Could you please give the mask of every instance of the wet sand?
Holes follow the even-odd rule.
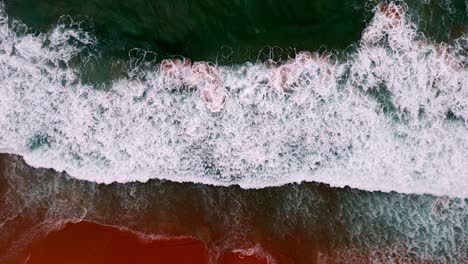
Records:
[[[262,189],[243,189],[238,186],[226,187],[155,180],[144,183],[135,182],[105,185],[75,179],[62,172],[33,168],[27,165],[20,156],[0,154],[0,263],[158,263],[261,264],[362,263],[376,262],[427,263],[447,259],[459,264],[466,260],[467,233],[460,225],[466,217],[465,210],[468,200],[442,198],[426,195],[406,195],[394,193],[368,192],[344,188],[336,188],[316,183],[302,183]],[[432,240],[435,236],[455,243],[441,244],[444,248],[433,247]],[[434,255],[418,255],[418,250]],[[449,217],[452,222],[442,222]]]
[[[91,264],[106,263],[182,263],[205,264],[208,260],[206,248],[202,242],[194,239],[180,239],[144,240],[127,231],[120,230],[116,228],[89,222],[69,223],[62,230],[53,232],[44,239],[35,243],[30,252],[30,257],[27,263],[34,264],[85,263]]]
[[[29,264],[60,264],[64,263],[73,264],[96,264],[111,263],[116,264],[123,263],[175,263],[208,264],[208,252],[206,246],[201,241],[190,238],[142,238],[134,233],[116,228],[85,221],[75,223],[68,223],[62,229],[52,232],[44,238],[33,242],[31,248],[21,255],[10,261],[19,263],[24,261]],[[234,252],[227,252],[219,259],[218,264],[265,264],[269,262],[265,259]]]

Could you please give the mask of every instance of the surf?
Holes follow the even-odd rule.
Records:
[[[425,193],[455,197],[468,197],[468,126],[468,80],[466,51],[468,39],[465,35],[448,44],[434,42],[423,35],[407,15],[405,6],[391,3],[385,8],[380,5],[374,8],[374,17],[362,34],[362,38],[351,51],[321,53],[303,52],[283,62],[259,62],[224,66],[205,62],[198,62],[216,70],[216,84],[206,81],[208,75],[194,76],[194,63],[189,70],[168,74],[161,63],[140,63],[140,58],[130,57],[131,66],[125,76],[114,79],[106,89],[82,81],[80,69],[86,67],[87,49],[97,44],[99,39],[82,29],[78,21],[63,19],[48,33],[32,33],[19,21],[10,22],[2,6],[0,18],[0,151],[22,155],[28,164],[67,172],[75,178],[101,183],[147,181],[152,178],[220,185],[238,184],[243,188],[260,188],[304,181],[323,182],[335,187],[349,186],[370,191],[394,191],[404,193]],[[142,51],[143,57],[151,52]]]

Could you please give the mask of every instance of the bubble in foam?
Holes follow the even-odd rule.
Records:
[[[108,92],[80,82],[79,72],[71,62],[87,47],[98,41],[69,18],[64,18],[51,33],[36,35],[17,32],[17,27],[8,26],[6,15],[1,14],[0,71],[1,80],[0,150],[23,155],[31,165],[65,170],[75,177],[104,183],[165,178],[177,181],[192,181],[216,184],[238,184],[246,188],[269,186],[299,181],[321,181],[336,186],[350,186],[364,189],[467,197],[468,133],[466,122],[468,115],[468,77],[465,56],[459,50],[465,36],[453,45],[433,43],[418,32],[406,15],[406,7],[391,3],[376,7],[374,18],[364,32],[358,49],[341,60],[328,55],[304,52],[278,66],[261,63],[218,67],[201,61],[192,64],[187,60],[164,61],[158,67],[130,71],[128,78],[114,80]]]

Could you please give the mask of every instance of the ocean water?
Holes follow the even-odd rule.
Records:
[[[84,220],[117,227],[135,232],[144,240],[152,240],[189,237],[199,239],[207,245],[211,263],[217,263],[218,258],[226,251],[235,251],[268,259],[270,263],[466,263],[468,232],[467,226],[468,199],[397,193],[370,192],[347,188],[332,188],[326,185],[314,183],[288,184],[283,186],[258,189],[244,189],[237,186],[224,187],[211,185],[153,180],[146,182],[100,184],[76,179],[66,174],[30,167],[18,156],[1,155],[2,204],[0,252],[4,252],[0,261],[9,263],[16,252],[21,252],[32,243],[41,239],[49,232],[63,228],[64,223]]]
[[[357,1],[195,1],[136,1],[128,4],[111,1],[43,1],[15,0],[0,2],[0,151],[9,155],[2,155],[3,207],[0,229],[4,231],[2,249],[20,248],[41,235],[18,234],[15,218],[21,214],[48,232],[66,221],[87,220],[137,231],[151,237],[160,235],[196,237],[208,245],[212,263],[227,249],[266,254],[271,263],[362,262],[386,263],[394,261],[410,262],[461,263],[468,261],[468,123],[468,1],[417,1],[399,2]],[[176,61],[193,62],[193,67],[181,67]]]

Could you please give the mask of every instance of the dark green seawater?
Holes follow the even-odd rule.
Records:
[[[259,51],[266,47],[291,48],[314,50],[322,47],[343,48],[358,40],[365,25],[365,16],[364,1],[293,1],[271,0],[249,1],[203,0],[199,1],[177,0],[149,1],[151,0],[121,1],[104,0],[100,1],[47,1],[15,0],[8,2],[7,9],[10,16],[18,18],[36,30],[45,31],[51,28],[62,15],[69,15],[85,22],[100,40],[102,49],[114,56],[126,56],[129,49],[140,48],[157,52],[163,56],[180,55],[196,60],[215,60],[224,55],[232,54],[236,60],[256,59]]]
[[[27,0],[8,0],[7,5],[7,13],[13,18],[19,19],[34,30],[42,32],[49,30],[58,22],[61,16],[68,15],[76,21],[83,21],[82,27],[94,33],[99,41],[99,48],[105,56],[126,58],[130,49],[137,48],[155,52],[162,58],[170,56],[179,55],[195,60],[207,60],[225,63],[250,61],[267,57],[291,54],[295,50],[344,49],[358,41],[364,28],[372,17],[372,10],[380,2],[359,0],[318,0],[314,1],[300,0],[289,1],[279,0],[202,0],[198,1],[182,0],[145,0],[125,1],[103,0],[49,0],[45,1]],[[437,39],[446,41],[450,38],[458,37],[468,29],[467,4],[465,0],[445,1],[411,1],[407,2],[412,19],[420,25],[423,31]]]
[[[224,64],[228,64],[270,59],[277,61],[293,56],[296,51],[305,50],[345,50],[353,47],[358,41],[366,25],[372,17],[374,7],[380,2],[359,0],[318,0],[314,1],[300,0],[291,1],[277,0],[260,0],[256,1],[240,0],[145,0],[125,1],[103,0],[49,0],[45,1],[29,0],[8,0],[6,9],[10,18],[18,19],[28,25],[33,32],[46,32],[54,27],[57,23],[71,20],[82,22],[80,26],[96,36],[99,43],[88,52],[94,55],[83,71],[85,81],[103,83],[118,76],[126,70],[125,62],[131,57],[141,56],[141,50],[137,51],[131,49],[140,49],[153,52],[150,59],[158,61],[175,56],[181,56],[195,60],[206,60]],[[426,34],[440,41],[448,41],[466,32],[468,27],[467,4],[465,0],[431,1],[427,4],[422,1],[407,1],[412,19],[417,23]]]

